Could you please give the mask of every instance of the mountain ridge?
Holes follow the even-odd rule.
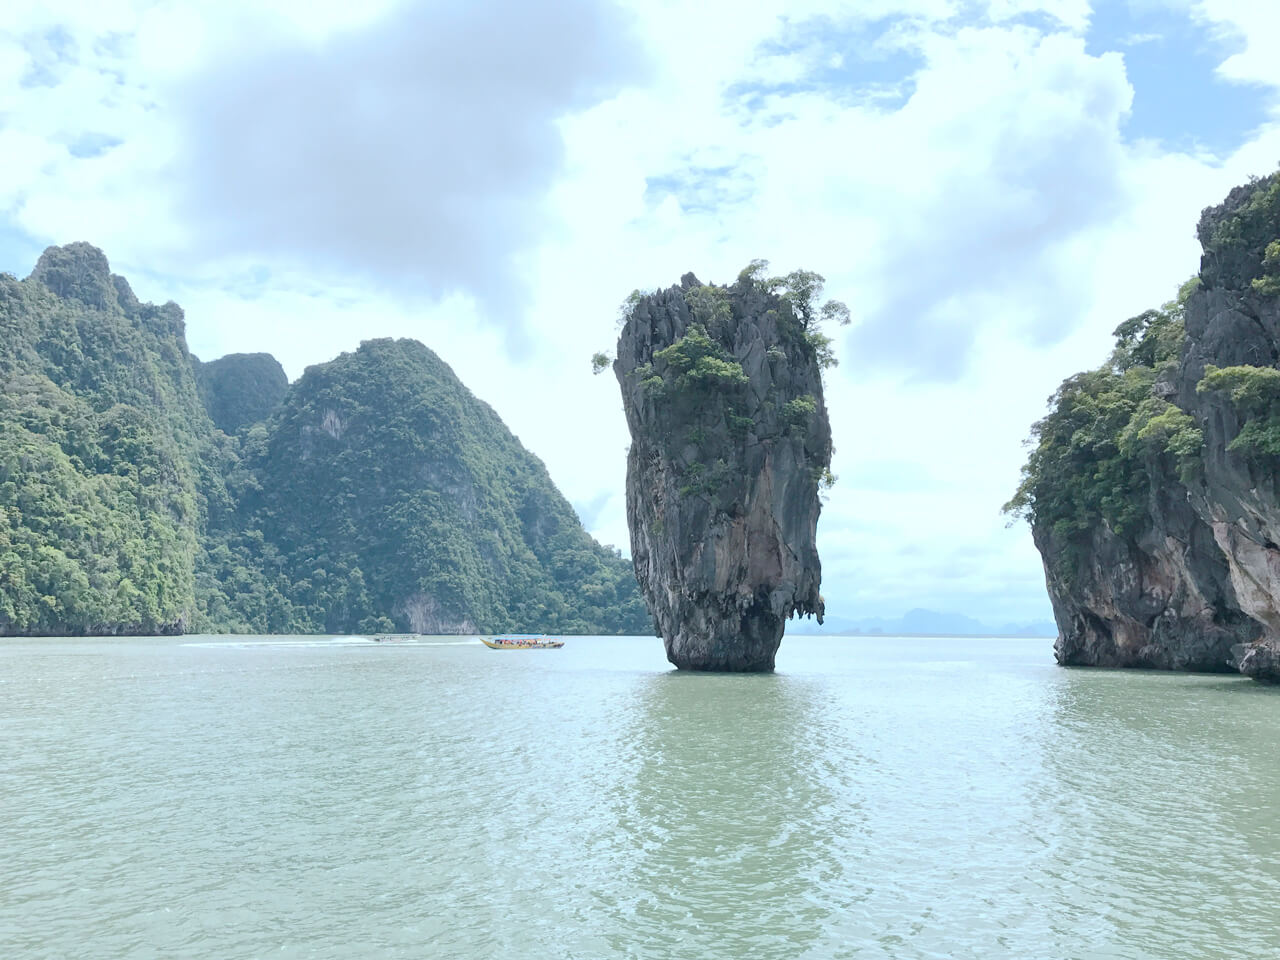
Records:
[[[429,348],[415,341],[375,340],[307,371],[292,385],[271,356],[235,354],[205,363],[189,354],[181,307],[141,303],[96,247],[75,243],[47,249],[28,278],[0,277],[0,635],[163,634],[190,632],[378,632],[395,630],[638,633],[652,629],[627,560],[592,540],[539,461]]]

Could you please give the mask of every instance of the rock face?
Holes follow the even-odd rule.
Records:
[[[829,467],[832,446],[822,389],[819,346],[789,302],[749,276],[728,287],[705,286],[689,273],[680,284],[641,298],[631,308],[620,336],[614,370],[620,385],[632,442],[628,456],[627,509],[635,574],[664,639],[668,659],[680,669],[763,672],[772,669],[788,616],[822,615],[821,568],[814,540],[820,507],[818,488]]]
[[[1254,371],[1261,379],[1280,364],[1280,300],[1274,278],[1280,233],[1280,173],[1270,177],[1233,190],[1222,205],[1205,210],[1197,231],[1204,251],[1200,271],[1201,287],[1189,298],[1185,313],[1186,343],[1178,373],[1176,403],[1196,418],[1205,434],[1201,482],[1191,485],[1190,504],[1207,527],[1227,566],[1237,608],[1250,619],[1251,634],[1234,653],[1238,668],[1256,679],[1280,681],[1280,519],[1279,449],[1247,442],[1246,428],[1266,430],[1275,423],[1275,398],[1259,403],[1235,396],[1231,390],[1209,389],[1205,378],[1211,367]],[[1259,379],[1264,392],[1268,381]]]
[[[1059,632],[1054,654],[1060,664],[1222,672],[1231,669],[1232,647],[1249,639],[1254,631],[1252,622],[1239,611],[1225,560],[1214,544],[1212,533],[1187,504],[1185,488],[1175,485],[1154,491],[1148,504],[1149,517],[1138,535],[1123,535],[1100,523],[1089,532],[1086,550],[1068,551],[1046,524],[1033,526],[1033,537],[1046,562],[1046,581]]]
[[[1280,681],[1280,277],[1280,173],[1233,190],[1224,203],[1204,211],[1197,231],[1204,250],[1200,271],[1176,302],[1120,325],[1116,350],[1107,367],[1069,379],[1055,396],[1056,408],[1035,428],[1039,441],[1014,504],[1030,517],[1060,632],[1055,651],[1062,664],[1240,671],[1261,680]]]

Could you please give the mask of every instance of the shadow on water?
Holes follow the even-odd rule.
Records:
[[[829,898],[842,869],[832,840],[860,817],[859,808],[838,788],[840,773],[826,758],[843,755],[824,740],[832,735],[822,716],[825,690],[817,683],[783,675],[711,675],[674,672],[645,679],[634,701],[633,725],[623,739],[623,748],[634,755],[633,779],[616,783],[608,800],[615,810],[618,877],[598,893],[601,908],[610,914],[611,946],[621,954],[643,953],[675,958],[744,957],[797,957],[814,942],[836,905]]]
[[[1203,689],[1225,692],[1233,696],[1252,697],[1280,697],[1280,684],[1271,684],[1258,682],[1247,678],[1222,678],[1217,675],[1212,675],[1215,679],[1206,681],[1203,685]]]
[[[1243,679],[1155,672],[1070,670],[1059,674],[1051,725],[1043,730],[1044,779],[1039,788],[1037,820],[1053,848],[1043,867],[1049,918],[1055,943],[1094,956],[1158,957],[1168,960],[1280,956],[1280,932],[1261,917],[1280,896],[1280,845],[1273,828],[1280,811],[1280,773],[1274,735],[1280,724],[1280,698],[1261,685]]]
[[[1177,683],[1187,680],[1196,682],[1200,688],[1231,692],[1237,694],[1275,695],[1280,693],[1280,684],[1260,682],[1235,672],[1185,671],[1173,671],[1154,669],[1071,665],[1057,668],[1063,676],[1093,677],[1113,675],[1135,677],[1163,678],[1169,682]]]

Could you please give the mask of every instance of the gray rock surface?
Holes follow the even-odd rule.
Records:
[[[1201,286],[1188,301],[1186,311],[1187,340],[1177,379],[1177,405],[1195,416],[1204,432],[1203,478],[1190,489],[1189,503],[1210,530],[1228,571],[1238,609],[1251,620],[1251,637],[1233,653],[1241,672],[1261,680],[1280,681],[1280,531],[1280,485],[1276,458],[1255,458],[1227,449],[1244,425],[1229,397],[1221,391],[1197,391],[1208,365],[1224,367],[1242,365],[1274,367],[1280,362],[1280,298],[1255,293],[1251,282],[1263,273],[1262,251],[1256,243],[1222,251],[1212,250],[1210,239],[1222,220],[1235,214],[1275,177],[1234,190],[1222,205],[1204,210],[1198,232],[1206,250],[1201,263]],[[1280,238],[1280,223],[1271,222],[1264,236]]]
[[[1185,488],[1176,484],[1156,489],[1150,500],[1148,521],[1139,535],[1119,536],[1103,523],[1094,528],[1088,547],[1074,564],[1062,560],[1068,555],[1049,528],[1033,527],[1035,543],[1046,560],[1046,583],[1060,632],[1054,650],[1059,664],[1223,672],[1233,669],[1232,647],[1253,638],[1254,624],[1238,609],[1226,561],[1217,548],[1211,531],[1188,504]]]
[[[1082,552],[1057,541],[1048,526],[1033,524],[1033,537],[1045,560],[1046,578],[1060,633],[1054,650],[1060,663],[1201,670],[1236,669],[1259,680],[1280,681],[1280,457],[1252,455],[1229,449],[1245,424],[1227,391],[1199,389],[1208,367],[1280,366],[1280,299],[1254,288],[1267,269],[1264,250],[1280,233],[1275,175],[1234,190],[1223,204],[1204,210],[1198,230],[1204,248],[1198,287],[1186,300],[1183,314],[1186,337],[1177,366],[1161,374],[1154,392],[1192,416],[1205,441],[1194,476],[1180,480],[1169,459],[1150,463],[1150,494],[1140,529],[1120,537],[1101,521]]]
[[[689,273],[680,284],[642,298],[634,306],[620,334],[614,370],[620,385],[632,441],[628,457],[627,510],[635,574],[663,637],[669,661],[684,669],[759,672],[772,669],[786,620],[793,615],[822,615],[821,568],[814,537],[821,504],[817,485],[830,464],[831,442],[818,357],[788,304],[759,283],[743,279],[729,287],[707,288]],[[689,348],[705,329],[708,339],[700,341],[722,375],[703,377],[665,349],[679,342]]]

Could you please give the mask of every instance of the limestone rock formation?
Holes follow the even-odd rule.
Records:
[[[1233,647],[1250,639],[1255,625],[1239,611],[1225,561],[1213,540],[1212,531],[1193,513],[1182,485],[1154,489],[1145,507],[1150,513],[1137,534],[1121,534],[1102,522],[1088,532],[1085,550],[1069,551],[1047,523],[1033,526],[1033,538],[1045,561],[1047,588],[1059,628],[1054,654],[1060,664],[1222,672],[1231,669]]]
[[[789,295],[745,272],[732,286],[705,286],[689,273],[677,285],[634,300],[622,330],[613,367],[620,385],[632,441],[628,457],[627,510],[635,574],[663,637],[668,659],[678,667],[697,670],[764,671],[772,670],[787,618],[795,614],[822,617],[821,568],[815,542],[820,482],[829,475],[831,436],[822,392],[821,367],[828,343],[815,329],[816,313],[808,297]]]
[[[1252,620],[1252,640],[1234,651],[1239,669],[1259,679],[1280,681],[1280,464],[1280,447],[1275,443],[1280,404],[1280,286],[1280,173],[1267,178],[1235,189],[1221,205],[1204,210],[1197,232],[1203,247],[1199,289],[1189,298],[1185,313],[1186,343],[1177,377],[1177,404],[1195,417],[1204,432],[1202,479],[1191,487],[1190,503],[1209,530],[1227,565],[1238,608]],[[1223,372],[1217,377],[1208,377],[1215,367]]]
[[[234,355],[202,365],[189,355],[179,305],[142,303],[97,247],[77,243],[47,249],[25,281],[0,271],[0,636],[176,634],[188,631],[278,633],[425,631],[638,634],[652,628],[628,561],[591,538],[543,465],[429,348],[414,341],[372,340],[328,363],[313,366],[290,388],[280,365],[268,355]]]
[[[29,278],[42,284],[59,297],[76,300],[88,307],[104,310],[129,306],[136,308],[137,300],[124,278],[112,274],[105,254],[99,249],[85,242],[75,242],[60,247],[51,245],[43,252]]]
[[[1204,211],[1197,231],[1204,251],[1199,274],[1165,307],[1131,319],[1117,329],[1117,348],[1106,366],[1067,380],[1054,397],[1054,410],[1034,428],[1038,442],[1012,506],[1030,517],[1060,632],[1055,650],[1060,663],[1239,671],[1264,681],[1280,679],[1280,173],[1233,190],[1224,203]]]

